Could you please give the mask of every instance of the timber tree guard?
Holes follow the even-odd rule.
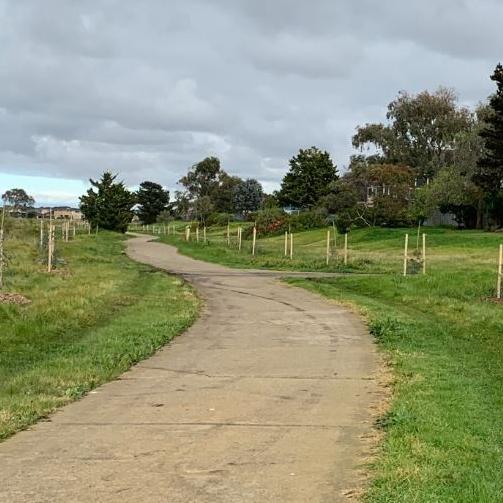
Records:
[[[498,271],[497,286],[497,299],[501,299],[502,276],[503,274],[503,244],[500,244],[499,249]]]

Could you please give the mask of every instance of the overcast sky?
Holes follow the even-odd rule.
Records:
[[[301,147],[316,145],[329,151],[341,169],[347,164],[351,149],[351,137],[358,124],[383,120],[386,106],[402,88],[412,92],[446,86],[455,88],[462,104],[474,105],[494,90],[489,76],[498,61],[503,59],[503,1],[495,0],[81,0],[0,0],[0,193],[16,184],[28,187],[39,202],[75,202],[89,177],[95,177],[105,170],[117,171],[129,187],[150,179],[174,190],[179,177],[194,163],[208,155],[220,156],[224,170],[242,177],[256,177],[268,191],[277,188],[291,156]]]

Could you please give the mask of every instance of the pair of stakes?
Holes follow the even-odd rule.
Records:
[[[409,238],[409,234],[406,234],[405,237],[404,255],[403,264],[403,276],[407,276],[408,268],[408,263],[411,257],[410,257],[408,252]],[[421,255],[422,263],[422,273],[426,275],[426,234],[422,233],[422,251]]]

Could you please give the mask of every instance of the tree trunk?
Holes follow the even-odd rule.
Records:
[[[476,229],[482,229],[483,227],[484,202],[482,197],[478,198],[477,208],[476,225]]]

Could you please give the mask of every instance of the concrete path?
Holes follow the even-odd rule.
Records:
[[[359,485],[362,477],[359,469],[369,448],[367,438],[372,430],[371,408],[379,403],[380,393],[375,377],[379,370],[379,359],[365,327],[355,315],[304,290],[281,284],[274,275],[231,269],[194,260],[177,254],[174,248],[140,237],[129,240],[127,253],[135,259],[185,276],[197,289],[207,304],[199,320],[186,332],[154,356],[125,373],[120,379],[105,385],[83,399],[60,410],[47,422],[42,422],[0,444],[0,502],[167,502],[171,503],[242,502],[330,502],[347,501],[346,493]]]

